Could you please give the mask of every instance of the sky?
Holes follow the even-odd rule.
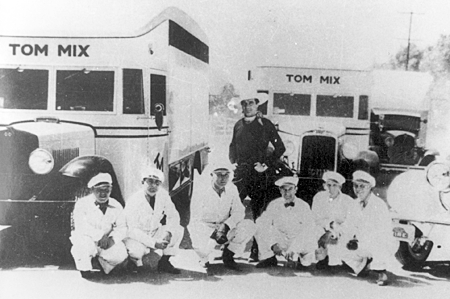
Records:
[[[441,34],[450,34],[450,1],[446,0],[296,0],[280,0],[276,1],[262,0],[188,0],[166,0],[162,1],[138,0],[39,0],[0,0],[0,33],[34,33],[38,34],[44,30],[57,30],[63,26],[72,30],[99,32],[131,30],[141,26],[167,6],[175,6],[185,11],[196,21],[209,37],[210,55],[211,66],[230,81],[244,80],[248,70],[260,65],[279,65],[313,67],[357,69],[368,69],[375,63],[385,62],[403,46],[407,45],[410,17],[410,12],[414,12],[411,29],[411,41],[422,47],[434,44]]]

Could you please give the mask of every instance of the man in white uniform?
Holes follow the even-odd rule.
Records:
[[[355,274],[359,274],[365,268],[375,271],[378,275],[377,284],[382,285],[386,285],[388,280],[386,273],[386,263],[395,255],[396,246],[392,230],[392,220],[386,203],[371,192],[376,183],[374,177],[363,171],[355,171],[353,174],[353,187],[357,197],[358,203],[348,216],[347,220],[343,225],[343,239],[346,240],[348,250],[342,260],[354,270]]]
[[[158,263],[158,271],[174,274],[179,274],[180,270],[175,268],[170,262],[169,258],[177,253],[183,236],[184,230],[180,225],[180,217],[167,191],[159,187],[164,182],[164,176],[163,172],[155,168],[149,168],[145,169],[142,175],[142,184],[145,186],[127,200],[125,210],[126,221],[128,229],[128,237],[124,241],[131,259],[135,263],[138,268],[138,272],[142,272],[144,264],[143,257],[157,250],[162,250],[162,256]]]
[[[228,268],[238,271],[240,271],[237,264],[234,259],[234,256],[240,256],[244,251],[246,244],[253,236],[256,230],[256,226],[252,220],[244,219],[245,215],[245,209],[240,199],[237,189],[234,185],[228,185],[231,174],[229,167],[225,166],[213,166],[209,167],[212,178],[211,183],[202,193],[197,195],[196,210],[193,211],[193,218],[189,227],[194,249],[200,257],[203,266],[208,267],[213,249],[218,245],[224,245],[222,257],[224,265]]]
[[[92,271],[92,258],[97,257],[100,264],[106,274],[110,273],[115,267],[126,260],[128,256],[124,243],[122,241],[126,235],[126,226],[123,212],[123,208],[119,202],[114,199],[109,197],[112,189],[112,177],[107,173],[99,173],[88,182],[87,187],[91,189],[91,194],[78,200],[75,205],[73,213],[74,229],[72,232],[70,239],[73,245],[71,251],[76,267],[84,278],[92,278],[94,274]]]
[[[316,261],[315,254],[315,250],[317,247],[317,238],[318,230],[315,224],[313,215],[308,204],[295,196],[297,188],[298,178],[294,177],[283,177],[274,183],[279,186],[282,197],[276,199],[269,204],[267,208],[257,220],[257,231],[255,236],[259,246],[259,256],[260,262],[255,266],[258,268],[272,267],[277,265],[277,260],[276,255],[284,256],[288,261],[293,260],[295,263],[298,259],[303,266],[309,266]]]
[[[315,217],[315,221],[316,225],[323,229],[320,232],[318,245],[323,249],[324,255],[328,255],[328,266],[333,267],[342,265],[342,255],[346,248],[346,243],[338,241],[342,232],[342,225],[345,221],[352,205],[356,204],[355,200],[349,196],[341,192],[342,185],[345,183],[345,178],[339,173],[332,171],[328,171],[324,173],[323,178],[325,191],[320,191],[314,196],[312,204],[312,211]],[[319,267],[320,262],[316,265]]]

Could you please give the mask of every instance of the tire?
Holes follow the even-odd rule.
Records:
[[[414,244],[412,248],[407,242],[400,242],[399,249],[395,255],[398,261],[403,265],[405,269],[417,269],[422,267],[429,255],[431,251],[433,246],[433,242],[428,240],[421,246],[417,237]]]

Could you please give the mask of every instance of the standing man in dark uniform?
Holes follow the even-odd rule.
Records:
[[[233,135],[229,150],[229,158],[231,163],[236,165],[234,182],[238,189],[241,202],[248,196],[251,200],[251,207],[254,219],[259,217],[267,204],[271,200],[280,196],[279,192],[274,184],[275,180],[280,176],[279,169],[280,157],[285,151],[285,147],[273,123],[269,120],[258,115],[258,108],[260,101],[256,95],[243,98],[241,102],[244,118],[240,119],[235,125],[233,131]],[[257,251],[252,248],[251,259],[257,256]]]

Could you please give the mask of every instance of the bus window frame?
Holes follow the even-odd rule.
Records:
[[[20,109],[2,108],[2,110],[19,112],[24,113],[37,113],[46,111],[50,111],[51,103],[50,105],[52,95],[51,92],[53,67],[52,66],[38,65],[27,65],[25,66],[17,64],[1,64],[0,68],[5,69],[17,69],[19,68],[25,70],[44,70],[48,71],[47,90],[47,109]]]
[[[53,79],[52,86],[55,90],[52,90],[53,102],[52,110],[49,109],[48,111],[53,112],[60,114],[70,114],[80,115],[80,111],[84,115],[93,115],[97,114],[106,115],[116,115],[122,113],[122,108],[118,106],[123,105],[123,98],[120,102],[118,99],[123,97],[121,95],[119,98],[119,92],[122,92],[122,88],[118,86],[122,83],[122,75],[118,67],[96,66],[55,66],[53,73],[52,71]],[[78,70],[82,71],[85,69],[91,71],[111,71],[114,73],[113,88],[113,111],[96,111],[74,110],[60,110],[56,109],[56,97],[57,71],[74,71]]]
[[[349,97],[353,98],[353,110],[351,116],[352,117],[332,116],[321,116],[317,115],[317,106],[318,96],[327,96],[332,97],[335,95],[329,95],[321,93],[322,94],[316,93],[312,95],[314,95],[314,109],[312,116],[320,118],[341,119],[350,119],[357,120],[358,118],[359,104],[359,95],[344,93],[337,95],[337,97]]]

